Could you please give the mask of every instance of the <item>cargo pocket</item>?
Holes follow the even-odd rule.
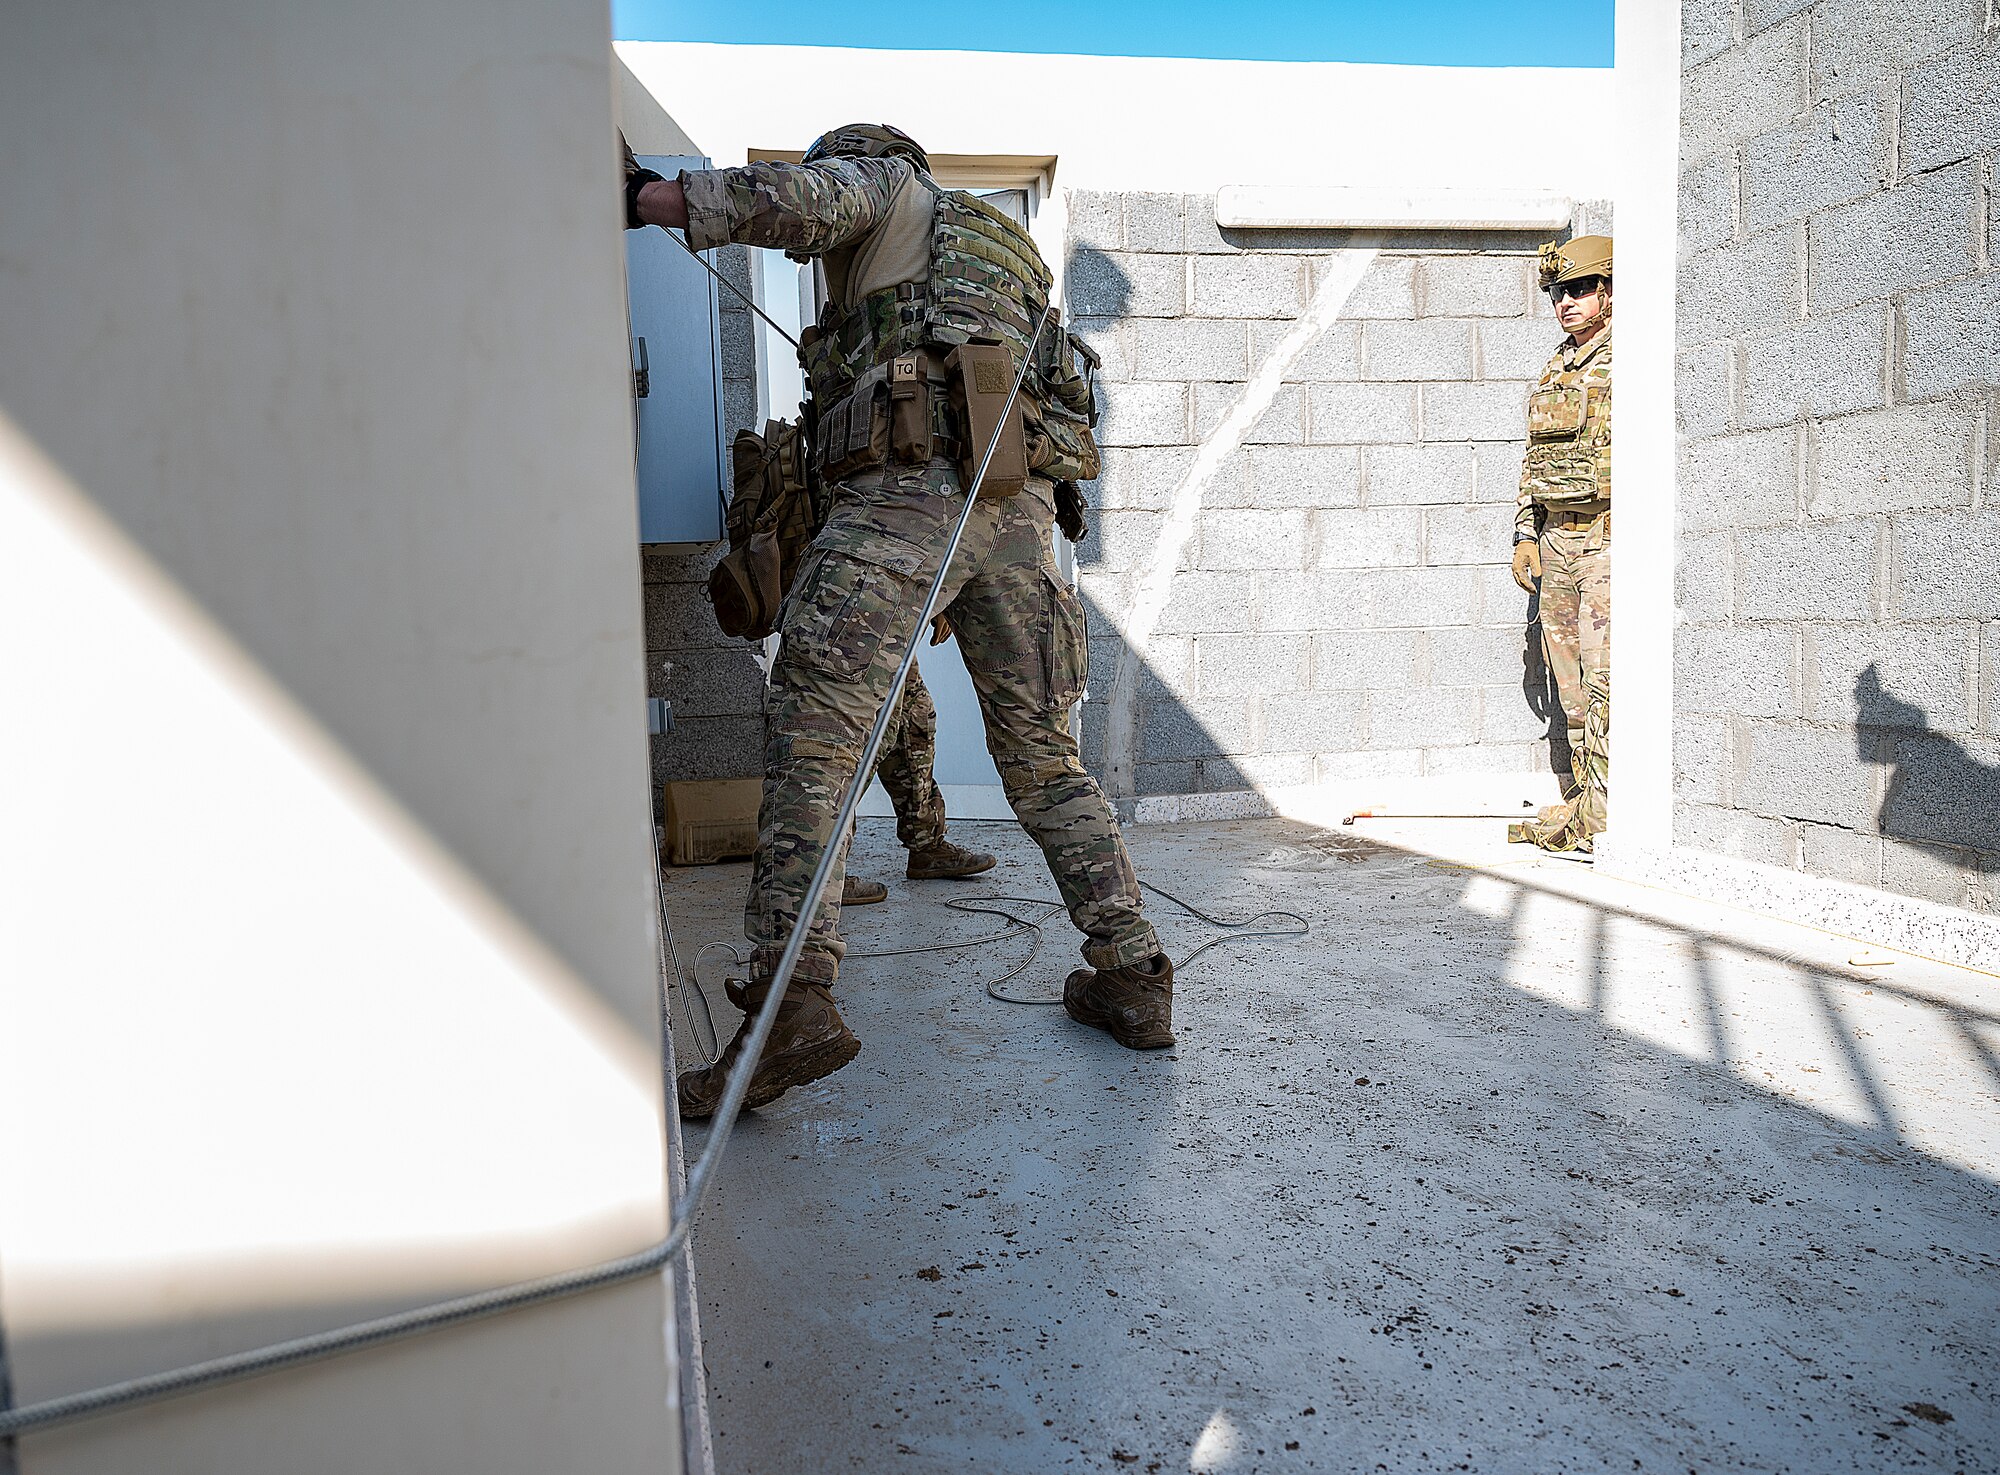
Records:
[[[924,552],[903,543],[878,539],[861,548],[833,547],[814,550],[800,576],[784,618],[782,661],[806,666],[841,679],[856,679],[868,672],[880,649],[917,601],[916,581],[924,571]]]
[[[1083,697],[1087,666],[1087,616],[1081,600],[1050,566],[1043,565],[1041,569],[1048,596],[1048,615],[1043,628],[1043,669],[1046,680],[1043,711],[1065,711]]]

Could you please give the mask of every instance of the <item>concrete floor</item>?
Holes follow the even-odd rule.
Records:
[[[1132,832],[1144,876],[1231,916],[1288,906],[1311,919],[1310,938],[1211,950],[1179,982],[1176,1051],[1135,1057],[1050,1010],[990,1002],[979,986],[1026,945],[848,964],[840,999],[865,1048],[853,1066],[745,1121],[695,1239],[718,1470],[728,1475],[831,1471],[1783,1471],[2000,1471],[2000,980],[1908,957],[1873,967],[1856,943],[1597,876],[1583,865],[1505,847],[1496,822],[1367,822],[1347,829],[1268,820]],[[955,837],[1003,852],[1002,868],[971,883],[906,883],[889,824],[867,821],[857,844],[857,872],[891,879],[891,901],[845,919],[856,951],[990,930],[935,899],[984,891],[1053,894],[1037,853],[1010,825],[955,825]],[[745,867],[672,872],[668,892],[681,943],[736,936]],[[1075,956],[1066,926],[1015,988],[1052,993]],[[1212,933],[1161,904],[1162,932],[1178,958]],[[738,1017],[703,969],[725,1035]]]

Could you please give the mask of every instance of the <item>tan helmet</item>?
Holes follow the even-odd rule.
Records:
[[[877,158],[902,156],[924,172],[929,173],[929,159],[923,148],[907,134],[889,125],[857,123],[841,126],[820,136],[805,152],[802,162],[809,164],[828,158],[843,157]]]
[[[1589,235],[1573,238],[1566,242],[1549,242],[1539,248],[1539,282],[1544,291],[1560,283],[1596,276],[1610,279],[1613,271],[1613,237],[1602,235]]]

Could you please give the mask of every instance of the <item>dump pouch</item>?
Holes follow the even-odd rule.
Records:
[[[730,447],[733,491],[724,522],[730,549],[711,572],[707,586],[719,627],[728,636],[757,640],[775,631],[781,606],[810,540],[825,518],[820,485],[811,474],[805,436],[798,425],[771,420],[762,435],[750,430],[739,431]]]
[[[731,549],[711,572],[707,585],[719,628],[727,636],[760,640],[775,629],[777,614],[784,593],[778,537],[772,529],[757,529],[745,544]]]
[[[1000,498],[1017,494],[1025,484],[1030,474],[1023,396],[1017,396],[1011,410],[1003,416],[1017,371],[1015,358],[1004,345],[967,343],[953,349],[946,362],[950,396],[961,439],[960,470],[962,485],[969,491],[989,445],[994,447],[980,491]]]

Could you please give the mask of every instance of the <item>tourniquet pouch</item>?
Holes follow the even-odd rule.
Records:
[[[1025,484],[1030,473],[1023,404],[1024,393],[1003,416],[1018,368],[1012,354],[1003,345],[966,343],[953,349],[946,362],[952,406],[962,442],[960,470],[962,484],[968,491],[989,446],[993,447],[981,493],[1005,498],[1017,494]]]
[[[933,430],[931,388],[923,355],[912,353],[897,357],[890,365],[889,386],[890,431],[891,447],[897,460],[905,464],[921,464],[930,460],[933,453]]]

